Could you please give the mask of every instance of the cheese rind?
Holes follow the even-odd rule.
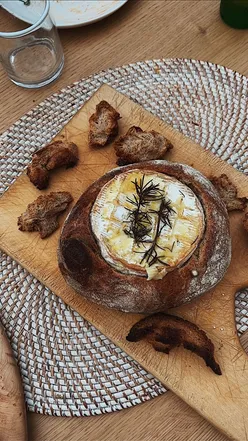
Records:
[[[127,274],[133,274],[141,276],[147,276],[148,280],[163,278],[167,272],[172,270],[181,265],[190,257],[197,247],[203,236],[205,227],[204,212],[200,201],[189,187],[171,176],[146,170],[131,170],[131,171],[117,175],[104,186],[99,193],[92,208],[90,217],[92,230],[97,240],[103,258],[118,271]],[[151,221],[150,230],[144,242],[137,244],[133,238],[126,234],[125,230],[130,226],[130,212],[135,206],[131,203],[137,195],[134,183],[135,179],[139,183],[144,175],[144,185],[152,180],[154,185],[158,184],[161,193],[170,204],[172,210],[169,216],[170,225],[163,226],[161,232],[156,241],[156,251],[160,261],[151,265],[143,258],[144,254],[150,247],[155,238],[157,229],[161,227],[156,212],[160,207],[161,199],[153,200],[140,209],[147,212]]]

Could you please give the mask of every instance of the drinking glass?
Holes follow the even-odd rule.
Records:
[[[38,88],[48,84],[56,79],[60,74],[63,68],[64,62],[64,58],[63,51],[57,30],[49,14],[50,4],[50,0],[36,1],[36,3],[31,25],[27,28],[16,32],[0,32],[0,57],[2,65],[12,82],[19,86],[27,88]]]

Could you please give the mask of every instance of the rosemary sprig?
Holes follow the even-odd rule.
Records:
[[[161,231],[159,232],[159,236],[160,235],[163,228],[167,225],[171,228],[172,228],[172,226],[170,220],[170,216],[172,212],[175,212],[173,208],[171,206],[171,201],[164,198],[163,198],[160,206],[159,211],[154,210],[150,210],[150,213],[154,213],[158,215],[159,216],[159,220],[162,224]]]
[[[143,211],[143,208],[147,206],[150,202],[155,201],[161,200],[163,198],[163,194],[158,184],[153,183],[152,179],[145,184],[144,183],[144,179],[145,177],[144,174],[138,183],[138,180],[132,181],[135,187],[136,193],[132,199],[128,197],[127,201],[135,207],[132,209],[126,208],[129,212],[127,220],[129,226],[123,230],[128,236],[133,238],[137,244],[141,243],[145,238],[151,231],[152,222],[151,217],[147,211]]]
[[[162,232],[163,228],[167,225],[171,228],[172,227],[170,219],[170,216],[174,210],[171,206],[171,201],[167,200],[164,197],[161,201],[160,206],[158,210],[152,210],[150,211],[158,216],[157,226],[154,239],[151,243],[151,247],[145,251],[140,263],[145,261],[148,263],[149,267],[158,262],[164,265],[168,265],[161,259],[164,257],[163,254],[158,254],[157,249],[163,250],[167,249],[159,246],[157,241]],[[173,249],[175,244],[174,242],[170,251],[174,250]]]
[[[138,180],[132,181],[135,187],[136,193],[131,200],[128,196],[127,200],[134,208],[130,209],[126,208],[129,212],[127,220],[129,226],[123,230],[130,237],[132,237],[137,245],[150,243],[151,245],[149,249],[145,251],[135,251],[143,255],[140,263],[146,261],[150,267],[157,262],[167,265],[166,263],[161,260],[164,256],[158,251],[160,250],[164,251],[166,249],[158,245],[157,241],[163,230],[166,226],[172,227],[170,218],[173,211],[175,212],[171,206],[171,201],[164,198],[163,192],[159,187],[159,185],[153,183],[152,179],[145,184],[144,185],[144,174],[138,183]],[[148,240],[147,237],[152,229],[152,215],[157,215],[158,217],[156,230],[154,240]],[[161,201],[160,205],[158,210],[149,209],[149,204],[154,201]],[[170,250],[172,253],[175,243],[174,242]],[[143,209],[144,207],[148,208],[145,212]]]

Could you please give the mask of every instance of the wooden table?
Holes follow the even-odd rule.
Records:
[[[99,70],[145,59],[177,57],[201,59],[224,65],[243,74],[248,75],[248,31],[236,30],[227,27],[219,17],[219,0],[150,0],[129,0],[127,4],[112,16],[96,24],[84,28],[61,30],[60,34],[65,54],[65,67],[62,75],[54,84],[36,91],[30,91],[19,88],[10,82],[4,72],[0,70],[0,94],[1,98],[0,119],[0,132],[4,130],[35,105],[63,87]],[[165,395],[128,410],[97,417],[73,418],[48,417],[30,413],[28,417],[29,441],[153,441],[157,440],[178,441],[227,441],[226,437],[221,434],[194,411],[172,393],[168,392]],[[0,26],[9,19],[7,14],[1,10]]]

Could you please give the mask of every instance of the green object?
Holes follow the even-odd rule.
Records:
[[[234,28],[243,29],[248,29],[248,0],[221,0],[220,9],[220,14],[224,22],[228,25]]]

